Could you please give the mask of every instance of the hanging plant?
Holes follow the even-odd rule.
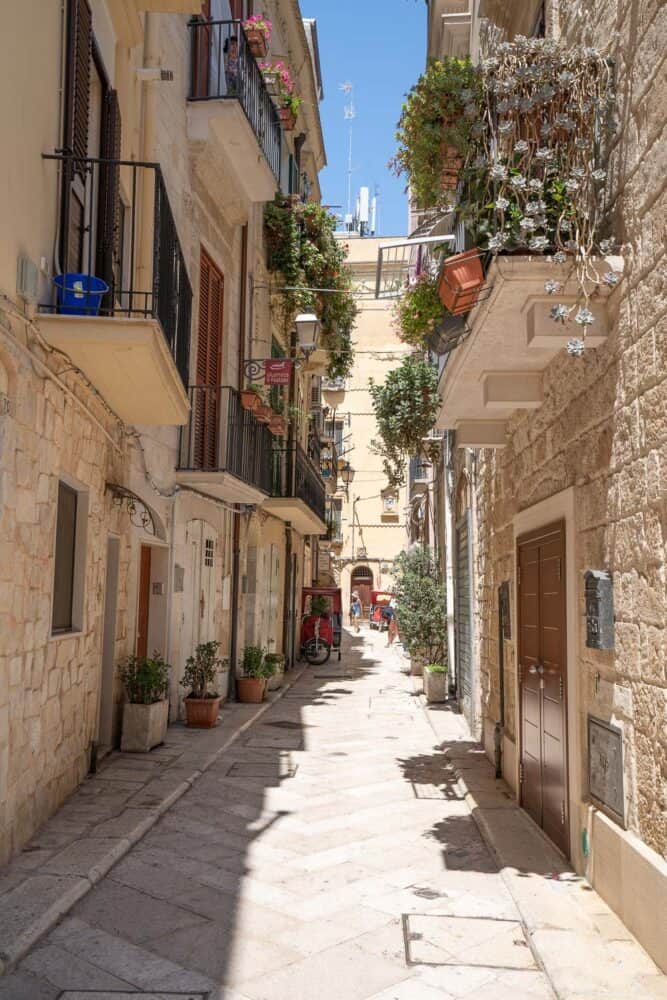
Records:
[[[413,199],[421,207],[435,207],[447,204],[451,201],[451,189],[456,187],[459,175],[469,148],[473,124],[477,118],[480,99],[480,81],[478,72],[468,59],[445,58],[441,60],[433,60],[408,94],[397,127],[398,152],[390,162],[390,167],[397,176],[406,175]]]
[[[413,282],[408,284],[395,306],[394,317],[401,341],[422,349],[426,347],[429,337],[433,335],[443,318],[443,308],[438,292],[438,278],[429,272],[423,272]]]
[[[433,426],[439,409],[439,402],[437,394],[438,376],[437,368],[421,355],[414,354],[405,358],[400,365],[390,371],[382,385],[376,385],[373,379],[369,380],[370,390],[380,441],[374,443],[374,450],[384,458],[384,467],[391,486],[403,484],[407,459],[421,451],[422,440]]]
[[[614,241],[601,238],[605,220],[606,164],[614,128],[615,97],[612,66],[595,50],[561,46],[553,40],[518,38],[498,46],[497,55],[482,63],[480,115],[474,129],[465,170],[466,185],[459,213],[477,244],[495,254],[509,250],[552,254],[556,264],[571,260],[576,270],[578,290],[577,302],[571,306],[559,305],[551,312],[555,321],[564,322],[573,314],[582,331],[582,339],[573,341],[571,354],[583,351],[583,334],[594,318],[588,307],[590,297],[602,284],[616,284],[615,274],[600,277],[591,259],[596,252],[609,253]],[[555,280],[546,284],[548,294],[556,294],[563,286]]]

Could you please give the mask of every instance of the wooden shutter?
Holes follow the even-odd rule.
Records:
[[[92,15],[88,0],[68,0],[68,33],[67,52],[65,146],[76,157],[82,159],[88,155],[88,134],[90,98],[92,43]]]
[[[223,276],[203,250],[201,256],[198,339],[196,373],[197,387],[194,391],[193,403],[195,426],[195,464],[197,468],[214,469],[217,464],[217,446],[220,415],[220,391],[224,282]]]
[[[111,288],[103,303],[103,308],[112,309],[116,297],[120,295],[121,263],[120,256],[121,248],[122,207],[120,193],[120,168],[117,162],[99,164],[98,219],[96,272]],[[104,95],[102,114],[102,127],[100,157],[105,161],[119,161],[121,154],[121,117],[117,91],[110,88]]]

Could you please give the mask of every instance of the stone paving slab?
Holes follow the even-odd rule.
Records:
[[[302,674],[300,670],[287,677],[285,687],[269,694],[266,702],[260,705],[225,704],[219,725],[213,730],[190,730],[181,725],[170,726],[165,744],[146,755],[114,753],[103,761],[97,774],[89,776],[14,860],[0,871],[0,976],[12,968],[28,950],[62,918],[161,818],[248,728],[286,694]]]

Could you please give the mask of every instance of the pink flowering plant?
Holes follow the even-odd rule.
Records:
[[[272,30],[272,22],[262,14],[253,14],[243,22],[243,28],[247,31],[255,30],[261,33],[264,37],[268,45]]]

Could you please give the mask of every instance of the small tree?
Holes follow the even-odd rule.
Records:
[[[447,631],[446,594],[444,586],[440,583],[437,564],[430,549],[424,546],[416,546],[407,551],[400,553],[395,562],[395,582],[394,591],[398,603],[397,612],[401,637],[405,647],[411,654],[418,650],[423,650],[429,663],[447,664]]]
[[[152,704],[163,700],[167,696],[170,666],[156,650],[152,657],[140,657],[132,655],[128,656],[121,667],[121,678],[128,702],[134,704]]]
[[[427,359],[419,355],[412,355],[405,358],[400,365],[390,371],[382,385],[376,385],[373,380],[369,380],[375,416],[381,440],[374,449],[383,456],[385,471],[392,486],[403,484],[405,473],[405,465],[409,456],[419,454],[422,448],[422,440],[434,425],[439,406],[437,394],[438,371]]]
[[[209,689],[215,682],[219,671],[226,661],[216,656],[219,645],[215,640],[197,646],[194,655],[187,659],[183,677],[180,683],[185,687],[190,687],[189,697],[196,699],[217,698],[218,693],[212,693]]]

